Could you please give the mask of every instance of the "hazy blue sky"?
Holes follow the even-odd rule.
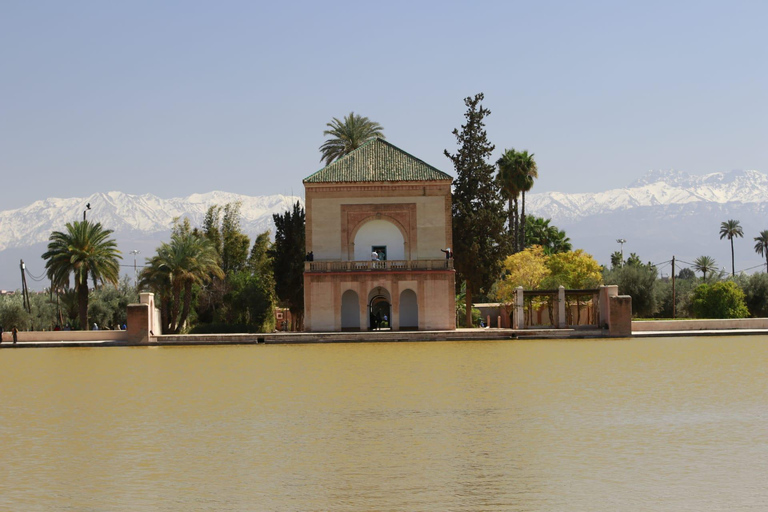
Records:
[[[698,174],[742,168],[768,172],[768,1],[621,2],[399,2],[111,1],[2,1],[0,7],[0,209],[16,208],[46,197],[71,197],[112,190],[172,197],[220,189],[252,195],[304,192],[300,180],[320,168],[319,151],[326,122],[354,111],[381,123],[389,141],[444,171],[454,173],[442,150],[456,150],[452,130],[463,122],[464,97],[482,91],[492,112],[486,127],[498,154],[507,147],[535,152],[540,175],[534,191],[596,191],[625,186],[649,169],[678,169]]]

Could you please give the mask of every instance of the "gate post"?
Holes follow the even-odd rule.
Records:
[[[565,292],[565,288],[561,285],[558,290],[558,319],[557,328],[563,329],[567,327],[566,307]]]
[[[513,329],[522,329],[525,327],[524,314],[524,292],[522,286],[515,288],[515,300],[513,320]]]

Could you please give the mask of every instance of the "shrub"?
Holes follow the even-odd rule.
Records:
[[[691,312],[695,318],[744,318],[749,316],[749,311],[746,306],[744,293],[734,281],[725,281],[712,284],[701,284],[693,291],[691,302]]]
[[[745,296],[745,302],[751,317],[760,317],[758,318],[768,317],[768,274],[764,273],[759,273],[749,276],[739,276],[736,280],[744,292]]]

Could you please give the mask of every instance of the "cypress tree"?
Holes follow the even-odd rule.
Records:
[[[459,280],[466,281],[466,310],[467,326],[472,326],[472,295],[483,289],[488,290],[501,273],[503,259],[507,252],[508,237],[506,232],[504,204],[495,179],[495,166],[488,162],[495,147],[487,140],[484,118],[492,113],[481,105],[485,95],[481,93],[464,100],[467,107],[465,115],[466,123],[452,132],[456,137],[459,148],[455,155],[445,150],[444,154],[452,161],[457,177],[453,184],[452,201],[454,260]]]
[[[303,329],[304,293],[303,277],[305,256],[305,212],[298,200],[291,210],[281,215],[273,214],[276,230],[274,247],[267,252],[272,259],[275,284],[275,290],[281,302],[287,304],[294,321],[294,330]]]

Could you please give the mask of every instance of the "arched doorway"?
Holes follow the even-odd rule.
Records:
[[[391,297],[388,291],[380,286],[372,290],[369,295],[368,308],[369,330],[391,330]]]
[[[358,294],[353,290],[348,290],[342,295],[341,306],[341,327],[342,331],[360,331],[360,307]]]
[[[410,289],[405,289],[400,296],[400,307],[399,314],[400,330],[418,330],[419,325],[418,310],[418,301],[416,293]]]

